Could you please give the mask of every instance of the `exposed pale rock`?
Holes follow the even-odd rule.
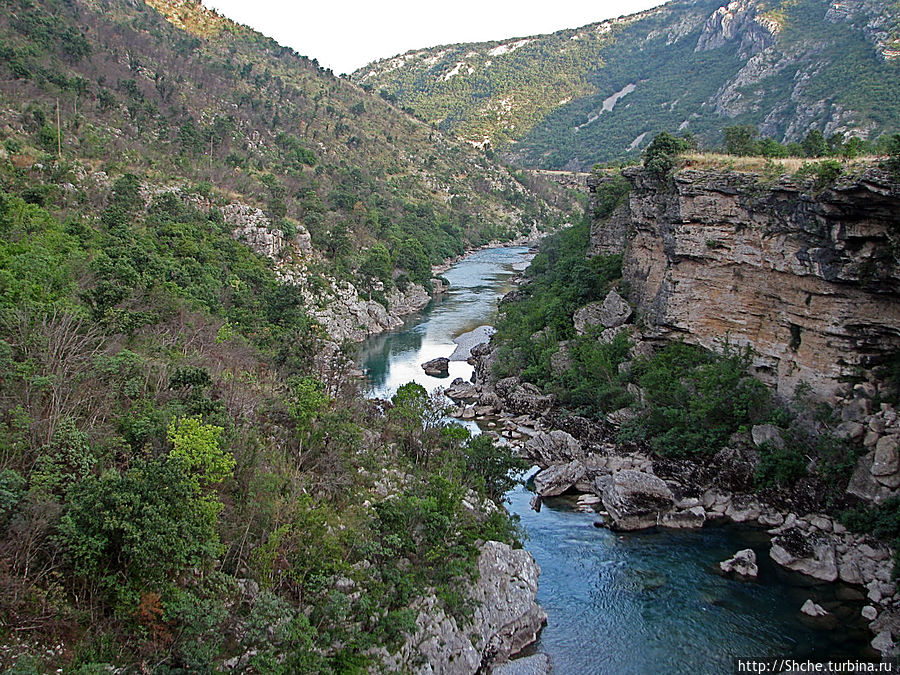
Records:
[[[727,334],[732,345],[750,346],[754,353],[754,373],[781,394],[792,397],[798,384],[807,383],[818,397],[832,400],[844,386],[844,379],[900,349],[900,267],[886,262],[871,282],[861,283],[866,261],[894,259],[889,244],[900,202],[900,194],[887,176],[874,169],[845,180],[811,200],[802,185],[786,178],[769,188],[762,188],[756,175],[723,171],[681,170],[663,185],[638,168],[623,171],[632,184],[629,200],[631,232],[623,260],[623,276],[640,322],[661,337],[674,336],[710,349],[721,349],[721,338]],[[860,422],[870,412],[863,397],[844,421]]]
[[[835,434],[839,437],[854,441],[858,441],[863,438],[866,432],[866,428],[861,423],[850,421],[840,423],[835,430]]]
[[[839,577],[834,544],[830,537],[823,535],[806,535],[800,529],[794,527],[773,538],[769,556],[777,563],[787,568],[824,581],[834,581]]]
[[[555,464],[539,472],[534,479],[535,491],[543,497],[560,495],[572,488],[585,474],[585,467],[580,461],[574,460],[566,464]]]
[[[624,333],[628,335],[632,334],[634,331],[634,327],[629,325],[622,325],[616,327],[604,329],[599,335],[597,339],[600,344],[610,344],[620,334]]]
[[[900,470],[900,453],[898,453],[898,446],[900,446],[900,439],[896,436],[884,436],[877,442],[872,470],[872,474],[876,477],[876,480],[895,474]]]
[[[704,524],[706,520],[706,512],[704,508],[698,505],[682,511],[671,511],[663,514],[659,522],[660,526],[676,529],[690,529],[701,528]]]
[[[861,610],[861,616],[867,620],[872,621],[876,619],[878,615],[878,612],[876,608],[870,605],[865,605]]]
[[[826,516],[815,514],[811,514],[808,518],[810,525],[824,532],[831,532],[833,528],[831,519]]]
[[[674,504],[674,497],[669,487],[658,477],[649,473],[626,469],[609,476],[600,477],[597,484],[603,500],[604,507],[609,512],[612,522],[611,529],[626,530],[642,529],[656,525],[660,519],[661,514],[671,509]]]
[[[547,466],[560,462],[566,462],[580,458],[583,454],[581,444],[569,434],[560,430],[554,430],[550,432],[540,432],[531,438],[524,444],[522,454],[542,466]]]
[[[784,522],[784,516],[780,513],[776,511],[764,511],[759,515],[758,520],[759,524],[765,527],[776,527],[781,526]]]
[[[758,575],[758,568],[756,555],[754,551],[748,548],[737,552],[733,557],[719,563],[720,570],[727,574],[734,574],[740,577],[749,578],[756,578]]]
[[[824,617],[829,613],[819,605],[813,602],[812,599],[807,599],[801,607],[801,612],[812,617]]]
[[[875,452],[870,452],[858,459],[855,468],[847,487],[847,492],[856,496],[879,504],[894,494],[894,491],[878,482],[872,472],[875,458]]]
[[[758,501],[750,496],[743,495],[733,497],[724,512],[725,516],[736,522],[745,522],[757,520],[761,513],[761,507]]]
[[[478,398],[479,395],[476,386],[462,378],[455,378],[448,389],[445,390],[445,394],[454,401]]]
[[[626,323],[633,313],[631,306],[615,291],[610,291],[601,305],[599,317],[600,324],[607,329],[618,327]]]
[[[888,631],[882,631],[876,635],[871,642],[871,646],[883,656],[892,656],[896,654],[896,649],[892,634]]]
[[[597,326],[601,326],[605,329],[601,335],[608,330],[620,327],[628,321],[634,311],[626,301],[614,291],[610,291],[602,302],[591,303],[577,310],[573,316],[576,332],[580,335]],[[605,339],[610,342],[612,337],[616,334],[609,334]]]
[[[434,596],[429,596],[419,603],[415,631],[395,654],[379,653],[388,672],[405,672],[427,675],[438,673],[470,675],[496,661],[501,662],[535,640],[546,619],[546,613],[535,601],[540,570],[529,553],[522,549],[514,549],[500,542],[488,541],[482,547],[478,560],[478,579],[467,594],[476,605],[471,624],[462,626],[445,613]]]

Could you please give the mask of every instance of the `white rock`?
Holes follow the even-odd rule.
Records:
[[[818,617],[826,616],[828,612],[818,604],[814,603],[811,599],[807,599],[801,608],[801,612],[809,616]]]

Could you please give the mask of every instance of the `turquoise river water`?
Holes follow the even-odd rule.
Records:
[[[548,622],[537,644],[528,649],[549,654],[556,673],[625,675],[651,673],[732,673],[733,657],[858,658],[866,655],[867,635],[858,617],[863,598],[858,589],[837,585],[810,586],[801,577],[783,572],[769,560],[766,534],[733,526],[707,527],[697,531],[653,530],[636,533],[616,533],[593,526],[598,516],[574,510],[571,498],[546,499],[540,513],[529,509],[530,493],[522,486],[507,494],[509,511],[519,516],[527,537],[525,545],[542,568],[538,600],[548,613]],[[454,337],[494,321],[498,299],[510,289],[513,275],[527,264],[527,248],[509,247],[477,251],[444,273],[452,289],[398,329],[369,339],[360,348],[359,363],[367,370],[371,396],[388,397],[407,381],[417,381],[430,389],[447,384],[455,377],[470,378],[473,368],[463,361],[451,362],[449,379],[426,376],[421,363],[454,352]],[[749,546],[755,549],[760,563],[759,581],[747,583],[725,578],[716,573],[718,562]],[[810,597],[840,618],[837,628],[826,629],[805,623],[799,607]]]

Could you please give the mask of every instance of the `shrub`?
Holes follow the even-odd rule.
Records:
[[[647,170],[658,178],[664,178],[675,168],[678,156],[682,153],[690,149],[689,143],[666,132],[660,132],[650,143],[643,153],[643,165]]]
[[[807,461],[793,444],[786,444],[784,448],[780,449],[772,445],[764,444],[760,449],[760,460],[755,470],[754,480],[758,487],[789,487],[806,474]]]
[[[686,456],[712,454],[720,449],[732,433],[753,423],[756,417],[766,406],[768,395],[764,385],[746,374],[749,356],[727,349],[721,356],[681,343],[672,343],[649,359],[639,359],[634,362],[633,374],[639,386],[644,390],[646,404],[639,417],[623,429],[625,438],[642,438],[648,441],[655,451],[664,456]]]
[[[512,475],[517,471],[523,471],[528,468],[528,463],[516,453],[512,452],[508,446],[498,447],[488,435],[478,435],[469,441],[465,449],[466,475],[469,480],[475,479],[478,487],[491,499],[498,501],[518,483]]]

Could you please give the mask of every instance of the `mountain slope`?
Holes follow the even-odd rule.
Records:
[[[351,254],[380,240],[396,252],[406,238],[415,237],[432,263],[461,252],[464,247],[530,230],[532,224],[557,222],[572,203],[552,186],[542,184],[536,189],[559,206],[553,206],[509,172],[359,88],[263,36],[207,10],[200,3],[182,0],[152,0],[148,3],[43,0],[14,2],[0,20],[0,99],[4,135],[22,164],[57,151],[55,107],[58,98],[61,112],[62,158],[114,176],[128,170],[153,183],[206,182],[265,210],[275,228],[308,229],[315,249],[351,272],[357,268]]]
[[[661,7],[627,17],[545,35],[499,42],[442,46],[376,62],[353,73],[353,80],[411,109],[421,117],[477,145],[491,144],[524,165],[548,168],[586,168],[596,162],[632,157],[660,130],[691,132],[709,144],[718,142],[723,125],[756,123],[764,134],[785,141],[799,140],[812,128],[831,133],[853,133],[864,138],[900,130],[900,40],[898,3],[855,0],[828,3],[822,0],[741,0],[724,5],[720,0],[674,0]]]

